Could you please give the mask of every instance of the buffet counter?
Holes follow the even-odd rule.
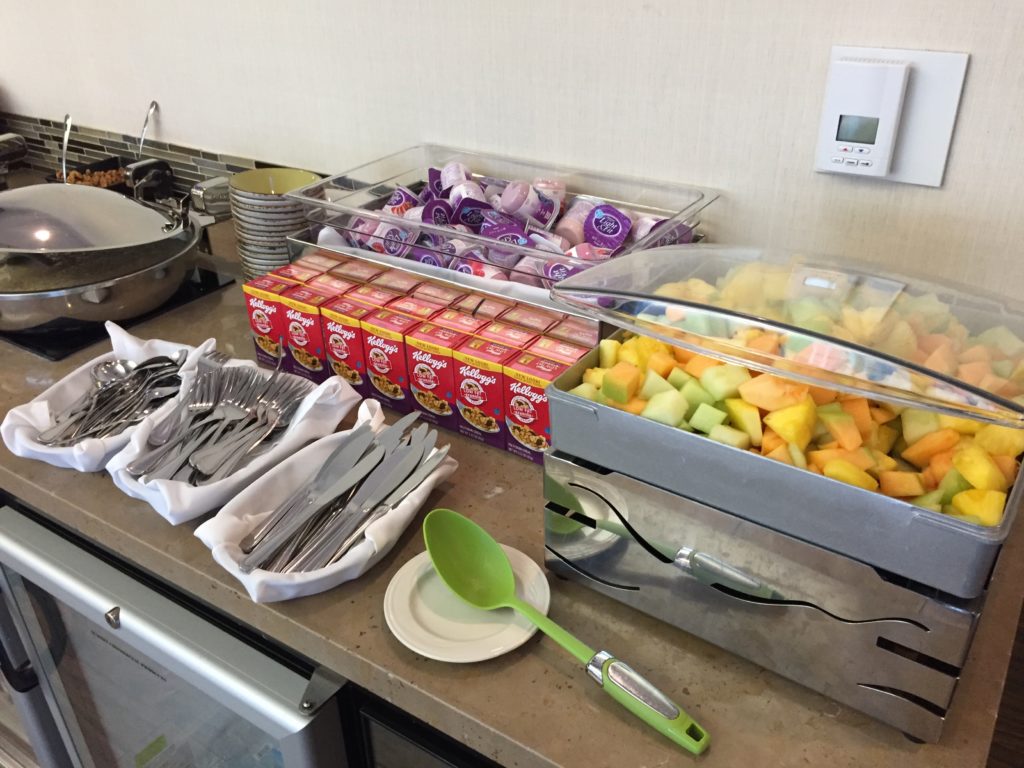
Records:
[[[384,622],[382,600],[390,579],[405,562],[425,549],[417,520],[385,560],[361,578],[320,595],[271,605],[254,604],[193,534],[197,523],[172,527],[143,503],[123,496],[104,473],[82,474],[15,457],[4,448],[0,450],[0,488],[32,508],[219,611],[332,670],[505,766],[683,765],[691,759],[605,696],[567,654],[542,635],[497,660],[469,665],[444,664],[413,654],[393,637]],[[916,745],[897,731],[582,586],[552,577],[551,617],[576,634],[618,654],[668,692],[712,734],[712,745],[700,761],[707,766],[775,766],[836,765],[963,767],[985,765],[1016,630],[1024,575],[1024,532],[1017,525],[997,562],[985,611],[939,744]],[[428,498],[426,510],[443,505],[467,514],[500,540],[543,563],[541,468],[456,435],[445,435],[460,466],[455,475]],[[253,355],[241,289],[236,285],[132,328],[133,334],[196,344],[214,334],[222,350],[245,358]],[[94,347],[53,364],[5,344],[5,363],[0,371],[0,411],[26,401],[99,352]]]

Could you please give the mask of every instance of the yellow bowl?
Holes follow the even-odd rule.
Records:
[[[260,195],[281,195],[312,183],[320,179],[318,175],[304,170],[288,168],[262,168],[236,173],[230,177],[230,186],[234,189],[246,193]]]

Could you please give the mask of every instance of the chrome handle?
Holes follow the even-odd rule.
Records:
[[[66,113],[64,120],[64,128],[62,149],[61,158],[61,166],[63,183],[68,183],[67,162],[67,157],[68,145],[71,129],[71,115]]]
[[[104,614],[104,618],[107,624],[113,629],[119,629],[121,625],[120,620],[120,607],[115,606]]]
[[[149,124],[151,119],[155,113],[159,111],[159,106],[157,101],[153,100],[149,105],[141,132],[137,153],[137,158],[141,159]]]

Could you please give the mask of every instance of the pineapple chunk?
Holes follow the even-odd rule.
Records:
[[[986,425],[975,434],[975,443],[991,454],[1015,457],[1024,451],[1024,430],[997,425]]]
[[[1007,490],[1008,484],[1003,473],[987,452],[978,445],[973,443],[960,447],[953,456],[953,464],[957,471],[976,489],[1003,491]]]
[[[795,443],[801,451],[805,450],[810,442],[817,417],[816,407],[814,401],[809,395],[805,395],[805,399],[800,403],[769,413],[764,420],[765,425],[771,428],[787,443]]]
[[[823,468],[823,474],[830,478],[868,490],[873,491],[878,490],[878,482],[864,471],[847,461],[840,459],[835,459],[825,464]]]
[[[997,490],[981,489],[976,488],[960,492],[952,498],[952,505],[958,514],[976,518],[982,526],[997,526],[1002,518],[1006,500],[1006,493]]]
[[[618,361],[618,354],[622,345],[619,341],[611,339],[604,339],[599,342],[599,367],[605,369],[613,367]]]

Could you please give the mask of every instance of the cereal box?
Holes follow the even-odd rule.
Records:
[[[528,351],[553,360],[571,365],[588,352],[590,348],[577,345],[549,337],[543,336],[536,340],[527,347]]]
[[[383,403],[401,412],[408,412],[414,408],[409,388],[404,337],[419,325],[419,321],[388,309],[378,309],[362,319],[364,351],[370,383]]]
[[[319,383],[326,380],[330,374],[327,368],[319,308],[334,297],[327,292],[319,291],[308,285],[298,285],[285,292],[280,299],[283,306],[286,344],[282,369]]]
[[[583,320],[570,319],[562,322],[547,331],[548,336],[582,346],[592,348],[598,344],[599,338],[599,329],[597,323]]]
[[[513,303],[474,294],[470,294],[452,304],[453,308],[477,317],[495,319],[515,305]]]
[[[433,302],[414,297],[403,297],[394,300],[387,305],[389,309],[405,314],[420,320],[428,320],[438,313],[443,307]]]
[[[461,299],[466,295],[464,291],[459,290],[446,285],[424,282],[419,285],[413,292],[414,296],[446,306]]]
[[[545,387],[570,366],[528,352],[524,352],[513,358],[503,366],[505,385],[504,403],[507,431],[506,448],[510,452],[538,463],[543,463],[543,453],[550,446],[551,438],[548,399]]]
[[[508,310],[499,317],[502,321],[520,326],[534,331],[538,333],[542,333],[562,319],[565,315],[525,306],[517,306]]]
[[[304,255],[292,262],[295,265],[324,272],[339,266],[339,262],[320,255],[311,254]]]
[[[475,333],[482,327],[487,324],[487,320],[483,318],[477,318],[465,313],[452,309],[447,309],[441,311],[432,318],[433,322],[439,325],[456,330],[471,334]]]
[[[356,260],[351,260],[329,270],[330,274],[346,279],[358,282],[368,282],[381,273],[383,268],[367,262]]]
[[[505,382],[502,367],[505,362],[519,354],[519,350],[496,342],[471,336],[453,352],[455,364],[456,405],[459,417],[456,427],[459,433],[498,448],[506,448],[507,430],[504,415],[504,388]]]
[[[372,284],[388,290],[391,290],[403,295],[410,293],[421,281],[420,277],[395,269],[386,271],[373,279]]]
[[[338,297],[320,306],[322,333],[324,339],[327,362],[332,372],[348,381],[361,396],[365,398],[373,395],[368,379],[363,346],[363,333],[360,320],[374,311],[373,309],[349,300],[344,297]]]
[[[410,389],[416,408],[423,412],[424,420],[454,430],[459,419],[456,408],[455,364],[452,351],[469,338],[467,334],[425,321],[411,333],[406,334],[406,350],[410,381]]]
[[[314,278],[306,283],[316,288],[319,291],[331,293],[336,296],[341,296],[357,287],[357,283],[328,274],[323,274]]]
[[[321,268],[313,268],[296,264],[288,264],[277,268],[268,274],[281,279],[287,280],[294,283],[304,283],[327,271]]]
[[[505,344],[514,348],[523,350],[538,336],[535,332],[500,321],[493,321],[479,330],[477,334],[483,338]]]
[[[249,281],[243,285],[251,329],[256,349],[256,360],[261,365],[275,368],[282,353],[282,341],[285,335],[284,309],[280,302],[280,295],[296,286],[293,282],[267,275]]]
[[[367,284],[358,286],[346,294],[348,298],[373,307],[383,307],[400,297],[398,293]]]

